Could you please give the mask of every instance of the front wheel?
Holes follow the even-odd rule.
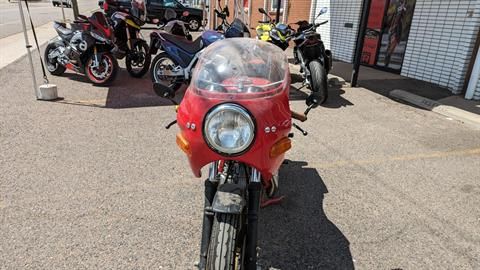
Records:
[[[48,44],[45,50],[44,56],[44,60],[48,71],[53,75],[58,76],[62,75],[65,72],[66,68],[59,63],[57,59],[57,57],[53,57],[49,54],[51,54],[57,49],[58,45],[54,43],[49,43],[51,44]]]
[[[151,78],[153,83],[160,83],[170,87],[176,92],[183,84],[177,80],[179,80],[178,76],[175,76],[172,74],[173,70],[179,66],[177,62],[173,59],[166,53],[162,52],[153,59],[152,64],[150,70]]]
[[[214,219],[207,257],[206,269],[213,270],[232,270],[243,269],[242,252],[243,244],[239,242],[240,215],[216,213]]]
[[[319,97],[318,104],[322,104],[326,101],[328,97],[327,76],[325,69],[319,61],[315,60],[311,62],[310,61],[309,66],[311,78],[311,87],[313,92],[317,92],[319,93]]]
[[[105,86],[109,85],[115,78],[118,70],[118,63],[111,53],[99,53],[98,56],[99,56],[98,63],[95,60],[95,55],[92,54],[87,61],[85,68],[85,72],[87,77],[94,85]]]
[[[132,45],[132,49],[127,53],[126,58],[126,68],[129,73],[132,77],[140,78],[148,72],[150,66],[151,60],[151,56],[149,52],[149,47],[144,40],[135,40]]]

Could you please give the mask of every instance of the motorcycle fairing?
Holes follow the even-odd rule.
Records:
[[[264,179],[270,179],[273,174],[278,170],[285,156],[283,155],[271,158],[269,154],[272,146],[278,141],[288,136],[291,129],[291,113],[289,109],[289,105],[287,85],[291,82],[288,79],[283,86],[285,89],[279,93],[273,96],[253,99],[239,99],[232,102],[245,108],[254,118],[256,128],[254,141],[251,146],[246,152],[239,156],[233,157],[226,157],[214,151],[206,144],[203,133],[204,118],[209,110],[213,107],[229,101],[222,99],[214,99],[199,95],[191,91],[187,91],[177,113],[177,119],[181,134],[188,142],[193,154],[188,157],[193,174],[197,177],[201,177],[201,168],[214,161],[221,160],[232,160],[244,163],[256,168],[260,171]],[[272,132],[266,133],[264,129],[274,127],[276,128],[276,132]],[[187,123],[194,124],[199,128],[193,129],[187,128]]]

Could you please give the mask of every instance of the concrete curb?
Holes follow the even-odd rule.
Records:
[[[400,89],[396,89],[389,92],[389,94],[392,98],[404,101],[413,104],[417,106],[450,118],[463,123],[475,129],[480,130],[480,115],[475,114],[458,108],[442,104],[436,101],[416,95]]]

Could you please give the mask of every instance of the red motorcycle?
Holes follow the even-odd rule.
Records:
[[[308,98],[308,109],[302,114],[291,112],[289,104],[290,75],[286,55],[275,45],[253,39],[233,38],[215,42],[204,51],[194,71],[191,83],[177,111],[177,120],[167,126],[167,129],[176,122],[180,128],[175,141],[187,156],[192,170],[196,177],[201,177],[201,168],[208,164],[210,173],[205,181],[205,203],[200,254],[199,269],[217,270],[234,269],[257,269],[257,229],[258,211],[264,197],[273,200],[278,186],[278,171],[284,159],[284,155],[291,147],[291,125],[305,132],[292,122],[292,118],[304,121],[310,109],[318,105],[315,95]],[[176,92],[164,85],[158,83],[153,86],[157,94],[170,99]]]

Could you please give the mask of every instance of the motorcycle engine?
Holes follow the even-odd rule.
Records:
[[[69,45],[65,48],[64,55],[65,55],[71,60],[75,63],[76,61],[80,59],[81,53],[74,47]]]

